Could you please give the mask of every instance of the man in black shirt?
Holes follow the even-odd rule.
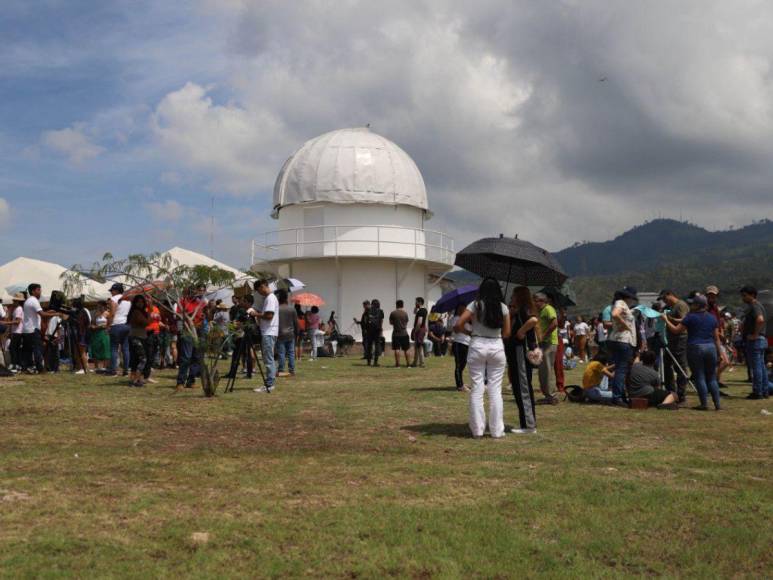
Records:
[[[360,320],[353,318],[355,324],[359,325],[361,329],[362,342],[363,348],[363,359],[367,358],[365,354],[368,349],[368,339],[366,329],[366,317],[370,308],[370,300],[365,300],[362,304],[363,308],[363,312]]]
[[[370,308],[363,316],[363,327],[367,338],[365,354],[368,366],[371,366],[371,361],[375,367],[380,366],[378,360],[381,353],[381,340],[384,316],[384,312],[380,308],[380,304],[379,300],[375,299],[370,304]]]
[[[752,376],[753,392],[746,398],[755,399],[769,398],[768,378],[765,360],[765,352],[767,348],[767,339],[765,335],[767,316],[764,308],[757,300],[757,289],[751,286],[744,286],[740,291],[742,300],[746,305],[746,311],[743,318],[743,336],[745,340],[746,351]]]

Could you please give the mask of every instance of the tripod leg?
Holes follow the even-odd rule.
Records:
[[[688,385],[689,385],[695,393],[697,390],[692,382],[680,364],[675,357],[667,347],[665,350],[676,367],[682,374],[687,380]]]

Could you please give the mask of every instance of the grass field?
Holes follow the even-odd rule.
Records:
[[[366,368],[359,359],[351,358],[301,364],[297,379],[283,379],[273,394],[254,394],[245,380],[237,384],[237,392],[205,400],[198,390],[174,395],[172,375],[161,373],[159,384],[140,389],[125,387],[119,379],[65,375],[0,379],[0,576],[11,578],[38,577],[405,577],[628,576],[759,577],[771,575],[773,417],[762,414],[773,402],[727,399],[722,413],[640,411],[569,404],[539,408],[537,435],[475,440],[468,437],[466,397],[453,389],[451,359],[429,359],[427,369]],[[517,409],[511,396],[506,396],[506,424],[517,423]],[[735,382],[728,391],[745,395],[748,386]],[[580,382],[578,371],[567,382]]]

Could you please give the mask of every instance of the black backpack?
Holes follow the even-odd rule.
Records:
[[[375,306],[371,306],[367,313],[365,322],[365,326],[368,331],[376,331],[381,329],[381,323],[383,316],[382,312],[379,307]]]

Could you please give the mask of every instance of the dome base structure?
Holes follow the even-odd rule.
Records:
[[[391,340],[391,327],[388,320],[390,312],[395,309],[396,301],[403,300],[412,324],[415,299],[422,296],[428,304],[436,302],[443,292],[439,284],[430,282],[430,273],[441,274],[449,270],[442,268],[432,268],[427,263],[395,259],[340,258],[336,259],[309,259],[296,260],[286,264],[275,264],[281,276],[297,278],[307,285],[305,289],[321,296],[327,302],[319,310],[325,322],[334,311],[341,333],[353,336],[357,342],[362,341],[361,328],[353,321],[362,319],[362,301],[378,299],[385,314],[384,335],[387,341]]]

